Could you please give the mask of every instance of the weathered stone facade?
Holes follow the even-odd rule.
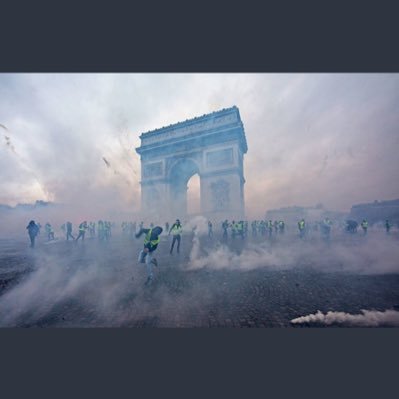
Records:
[[[386,201],[374,201],[373,203],[369,203],[353,205],[350,212],[350,218],[360,221],[363,219],[367,219],[369,223],[374,224],[372,223],[383,222],[387,219],[392,223],[399,225],[399,199],[394,200]]]
[[[147,215],[172,218],[185,216],[187,212],[187,183],[193,175],[198,174],[200,178],[201,214],[212,219],[235,218],[241,218],[245,215],[243,158],[247,150],[245,134],[238,108],[233,107],[141,134],[141,146],[135,150],[140,154],[142,170],[141,175],[142,211]]]

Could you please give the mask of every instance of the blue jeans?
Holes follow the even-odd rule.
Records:
[[[138,260],[140,263],[144,263],[145,261],[147,272],[148,278],[152,279],[153,278],[152,263],[152,254],[149,252],[144,252],[144,250],[141,250],[139,254]]]
[[[172,245],[171,246],[170,250],[170,254],[172,254],[175,243],[177,240],[177,253],[179,253],[180,247],[181,236],[179,234],[177,235],[173,235]]]

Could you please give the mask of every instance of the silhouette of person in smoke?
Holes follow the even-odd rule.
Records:
[[[39,229],[35,222],[32,220],[31,220],[26,228],[28,231],[31,243],[30,247],[33,248],[34,248],[35,244],[35,240],[37,235],[38,235]]]
[[[222,223],[223,235],[223,239],[227,240],[228,236],[228,234],[227,230],[229,226],[228,220],[227,219]]]
[[[213,237],[213,225],[211,221],[209,219],[208,224],[208,237],[211,238]]]
[[[66,228],[67,232],[66,231],[67,236],[66,234],[66,239],[69,240],[69,238],[72,238],[73,241],[75,239],[72,234],[72,223],[68,221],[66,224]]]

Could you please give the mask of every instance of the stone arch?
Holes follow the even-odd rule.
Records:
[[[238,108],[236,106],[196,118],[144,133],[140,136],[141,146],[135,149],[141,156],[141,169],[142,205],[144,200],[152,199],[151,213],[155,209],[164,217],[184,217],[187,211],[187,183],[193,175],[198,174],[200,179],[200,197],[201,213],[205,216],[213,219],[232,218],[243,218],[245,213],[244,202],[244,180],[243,163],[244,155],[247,151],[247,145],[245,135]]]
[[[171,166],[168,172],[169,192],[169,198],[171,202],[171,209],[174,216],[172,217],[187,213],[187,185],[190,178],[196,174],[200,175],[200,168],[197,162],[193,159],[189,157],[182,157],[174,162]]]

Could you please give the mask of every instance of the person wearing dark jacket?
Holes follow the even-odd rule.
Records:
[[[38,236],[39,228],[33,220],[31,220],[26,228],[28,231],[31,243],[30,247],[33,248],[34,248],[35,244],[35,241],[37,234]]]
[[[72,234],[72,223],[68,221],[66,224],[66,230],[67,232],[66,239],[69,240],[69,238],[72,238],[73,241],[75,239]]]
[[[147,279],[145,285],[149,285],[153,280],[153,275],[152,266],[153,264],[157,266],[157,262],[155,258],[153,258],[153,254],[157,247],[160,241],[160,237],[159,237],[163,230],[159,225],[149,229],[141,227],[139,231],[134,237],[138,238],[143,234],[145,234],[144,243],[144,248],[140,251],[138,259],[139,263],[145,263],[147,270]]]

